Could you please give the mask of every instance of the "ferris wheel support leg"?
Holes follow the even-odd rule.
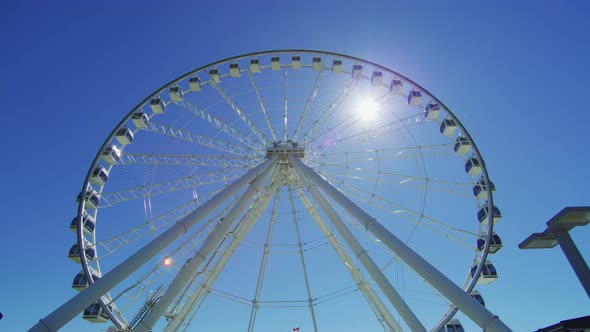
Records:
[[[359,268],[337,239],[326,223],[321,217],[315,207],[300,189],[296,189],[297,194],[303,203],[308,213],[343,263],[349,272],[355,283],[359,284],[359,289],[375,312],[377,318],[387,326],[387,331],[403,331],[398,322],[393,316],[389,310],[378,296],[371,285],[362,274]]]
[[[160,298],[134,331],[139,332],[149,332],[168,307],[180,292],[195,274],[201,265],[227,234],[228,230],[241,213],[245,210],[255,194],[261,191],[262,185],[266,180],[271,172],[272,167],[269,167],[256,179],[252,183],[232,208],[230,212],[223,219],[194,256],[188,259],[166,291]]]
[[[219,259],[216,262],[202,282],[189,298],[187,302],[181,307],[177,315],[173,317],[165,328],[164,332],[175,332],[185,320],[186,316],[204,296],[206,292],[217,279],[223,269],[244,238],[245,238],[268,205],[272,195],[271,191],[276,187],[272,184],[269,189],[259,201],[254,211],[247,216],[244,222],[233,235],[230,243]]]
[[[277,157],[273,156],[245,174],[187,216],[178,222],[127,259],[107,273],[93,284],[76,295],[33,326],[28,332],[54,332],[62,327],[88,306],[122,281],[177,238],[184,234],[192,227],[241,189],[254,180],[274,163]]]
[[[387,278],[362,246],[355,237],[325,198],[321,194],[314,183],[302,173],[300,169],[296,165],[295,169],[305,184],[312,197],[316,200],[336,229],[371,276],[388,299],[400,314],[412,331],[419,332],[419,331],[426,332],[425,328],[399,294],[391,284]]]
[[[485,331],[502,332],[511,330],[498,317],[482,306],[478,302],[425,260],[373,218],[312,169],[304,164],[297,158],[291,155],[288,159],[301,178],[307,178],[349,213],[370,232],[372,233],[443,295],[452,302],[467,316],[477,324]]]

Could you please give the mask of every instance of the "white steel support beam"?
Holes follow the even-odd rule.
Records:
[[[301,237],[298,224],[295,206],[292,193],[293,189],[289,186],[289,199],[291,207],[292,219],[294,224],[295,232],[301,265],[303,274],[306,291],[308,299],[308,309],[309,307],[314,332],[318,332],[316,317],[314,307],[313,299],[311,293],[309,282],[309,278],[307,272],[307,268],[304,255],[303,244],[301,241]]]
[[[311,218],[320,230],[345,266],[356,284],[359,285],[359,289],[377,316],[378,320],[385,324],[387,331],[397,331],[401,332],[402,328],[375,292],[370,283],[367,282],[356,264],[336,238],[334,234],[330,229],[311,202],[304,194],[301,190],[296,190],[297,194]]]
[[[196,105],[192,103],[185,100],[175,102],[175,103],[191,112],[197,116],[210,123],[215,127],[220,130],[224,132],[238,141],[251,148],[255,150],[262,149],[264,148],[264,142],[254,141],[249,137],[239,131],[232,126],[213,116],[205,110],[200,108]]]
[[[135,332],[149,332],[175,298],[191,279],[202,264],[225,236],[230,227],[248,205],[256,193],[261,191],[263,183],[265,182],[271,172],[272,167],[267,168],[255,179],[226,216],[219,224],[195,255],[187,261],[166,291],[142,321],[138,325]]]
[[[286,142],[287,140],[287,135],[288,115],[288,74],[287,67],[285,67],[284,74],[284,136],[283,141]]]
[[[425,328],[407,304],[391,284],[387,278],[355,237],[351,230],[348,228],[334,209],[317,188],[315,184],[310,177],[306,177],[300,169],[302,163],[295,157],[289,156],[289,159],[309,192],[319,205],[340,235],[348,245],[352,251],[362,264],[391,303],[396,309],[413,332],[426,332]],[[295,165],[294,161],[300,163]]]
[[[377,221],[312,169],[304,164],[297,158],[290,155],[289,160],[297,173],[302,178],[307,178],[333,200],[340,205],[360,223],[380,240],[391,250],[442,294],[453,303],[467,316],[477,324],[485,331],[501,332],[512,331],[498,317],[482,306],[478,302],[420,256]]]
[[[234,111],[237,115],[249,128],[258,139],[266,144],[269,143],[269,140],[247,116],[244,112],[229,95],[227,95],[223,89],[216,83],[212,83],[211,85],[218,93],[228,104]]]
[[[254,297],[252,301],[252,305],[249,322],[248,328],[248,332],[253,332],[255,324],[257,313],[259,306],[259,301],[265,274],[266,270],[266,265],[268,261],[268,257],[270,254],[270,246],[272,242],[273,228],[277,220],[277,216],[276,212],[280,201],[280,193],[281,192],[277,191],[271,212],[270,216],[270,220],[267,232],[266,239],[264,243],[264,249],[260,265],[259,270],[256,286]]]
[[[87,307],[122,281],[129,275],[142,266],[150,259],[179,237],[185,234],[188,230],[247,185],[256,179],[274,163],[277,157],[274,155],[229,185],[223,190],[187,216],[139,250],[87,288],[80,292],[40,321],[28,331],[33,332],[54,332],[62,327]]]
[[[317,95],[317,93],[319,86],[324,74],[324,69],[320,70],[316,79],[313,87],[310,94],[307,99],[306,105],[300,117],[292,138],[296,142],[299,138],[298,134],[302,124],[304,116],[308,113],[311,108],[311,106]]]
[[[274,185],[270,185],[260,198],[254,210],[246,215],[244,222],[233,235],[232,240],[219,259],[215,263],[203,281],[191,295],[187,301],[180,309],[176,315],[169,322],[164,331],[167,332],[173,332],[177,331],[186,318],[188,313],[192,311],[197,303],[204,297],[209,289],[215,282],[229,260],[244,238],[245,238],[268,205],[275,187]]]
[[[262,98],[260,94],[260,92],[252,75],[251,71],[247,71],[247,73],[252,84],[253,89],[256,95],[262,111],[264,115],[269,129],[272,135],[273,141],[277,141],[276,133],[275,132],[274,128],[271,124],[269,115],[266,109]]]

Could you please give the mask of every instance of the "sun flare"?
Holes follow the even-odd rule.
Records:
[[[373,120],[377,116],[379,109],[379,103],[372,98],[370,97],[365,97],[360,100],[358,106],[358,113],[362,119],[367,121],[369,120]]]

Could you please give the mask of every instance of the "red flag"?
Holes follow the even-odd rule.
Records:
[[[294,329],[293,327],[293,331],[298,332],[299,331],[299,327],[295,327]]]

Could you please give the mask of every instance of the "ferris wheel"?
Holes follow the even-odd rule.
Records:
[[[208,64],[172,80],[144,99],[116,125],[92,161],[79,197],[77,215],[70,223],[73,244],[67,256],[81,267],[71,286],[80,292],[33,327],[30,331],[51,331],[59,329],[81,312],[84,319],[110,331],[189,331],[193,329],[267,331],[296,330],[462,331],[461,319],[469,319],[487,331],[510,331],[503,322],[485,308],[482,294],[498,276],[488,257],[502,248],[500,237],[492,230],[502,215],[493,202],[494,186],[473,139],[455,115],[437,98],[408,78],[383,66],[347,55],[311,50],[278,50],[241,55]]]

